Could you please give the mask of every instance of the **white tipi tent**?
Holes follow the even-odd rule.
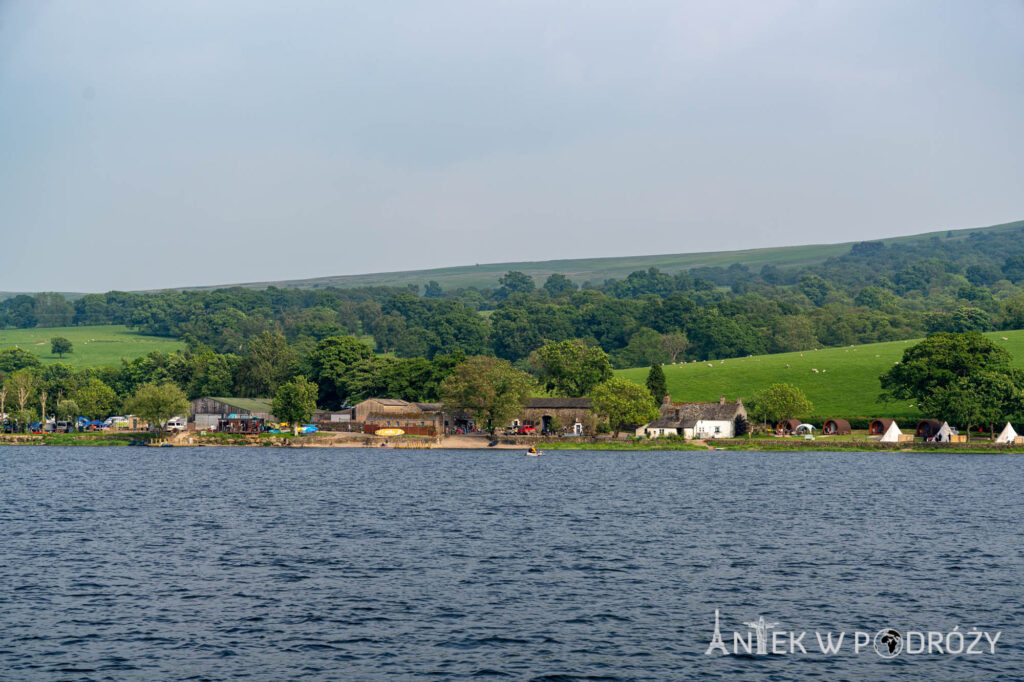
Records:
[[[895,443],[899,442],[899,436],[901,435],[901,431],[896,422],[893,421],[883,436],[881,437],[880,442],[888,442]]]
[[[934,439],[937,442],[951,442],[953,433],[947,422],[944,422],[937,432]]]
[[[996,439],[996,443],[1014,443],[1017,436],[1018,435],[1009,422],[1007,422],[1004,428]]]

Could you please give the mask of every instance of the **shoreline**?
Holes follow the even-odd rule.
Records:
[[[726,439],[708,442],[656,439],[643,441],[581,438],[577,439],[511,438],[498,438],[498,443],[490,446],[491,438],[479,436],[452,436],[441,438],[405,436],[387,438],[366,434],[320,433],[295,437],[288,434],[250,436],[229,434],[195,434],[185,433],[156,437],[152,434],[136,432],[115,433],[57,434],[0,434],[0,446],[44,447],[49,446],[94,447],[125,447],[153,443],[146,446],[201,447],[341,448],[354,448],[388,450],[524,450],[532,445],[547,451],[587,450],[592,451],[651,452],[663,451],[686,452],[712,451],[725,452],[876,452],[938,454],[1024,454],[1024,444],[1001,444],[988,442],[950,443],[906,442],[898,444],[853,440],[784,441],[760,439]]]

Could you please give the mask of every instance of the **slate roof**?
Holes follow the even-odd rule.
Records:
[[[528,409],[591,409],[591,399],[586,397],[582,398],[557,398],[542,397],[538,398],[531,398],[525,407]]]
[[[648,428],[673,428],[680,429],[693,428],[697,425],[697,420],[692,418],[678,419],[674,417],[663,417],[649,424]]]
[[[378,403],[384,406],[406,406],[410,404],[409,402],[400,399],[380,398],[369,398],[368,401],[373,401]]]
[[[738,402],[718,402],[673,403],[667,402],[661,406],[661,417],[647,426],[651,428],[675,428],[680,430],[695,427],[698,421],[732,421],[743,409],[742,403]]]
[[[676,421],[691,420],[695,422],[700,420],[711,421],[730,421],[734,419],[740,410],[741,404],[737,402],[695,402],[693,403],[671,403],[662,407],[663,418],[670,418]]]

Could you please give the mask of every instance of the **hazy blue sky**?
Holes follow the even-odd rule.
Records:
[[[700,251],[847,240],[992,224],[1024,217],[1024,2],[792,2],[494,1],[210,2],[0,1],[0,289],[97,291],[306,277],[516,260]]]

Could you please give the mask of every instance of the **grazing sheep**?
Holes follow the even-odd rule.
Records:
[[[709,367],[713,367],[713,363],[709,363],[711,362],[707,363],[708,368]]]
[[[819,373],[819,370],[813,367],[811,371],[815,373]]]
[[[1003,339],[1001,340],[1007,341],[1008,339],[1009,338],[1004,336],[1000,338]]]
[[[790,368],[790,364],[788,362],[785,366],[786,368]]]
[[[820,371],[823,373],[827,372],[827,370],[823,369]]]

